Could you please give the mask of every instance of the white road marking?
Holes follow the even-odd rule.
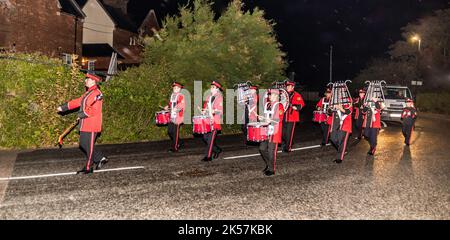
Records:
[[[259,152],[258,154],[243,155],[239,156],[227,157],[223,159],[225,160],[230,160],[234,159],[247,158],[251,157],[260,156]],[[315,145],[313,146],[304,147],[300,148],[292,149],[292,152],[297,151],[305,150],[310,149],[319,148],[322,146],[320,145]],[[328,144],[325,146],[329,146],[332,144]],[[282,151],[278,151],[278,153],[282,153]]]
[[[19,180],[28,179],[43,178],[61,176],[75,175],[78,173],[74,172],[68,172],[66,173],[46,174],[42,175],[38,175],[26,176],[16,177],[0,178],[0,182],[1,181]],[[146,167],[142,166],[137,166],[135,167],[126,167],[120,168],[106,169],[94,171],[94,173],[107,172],[117,171],[132,170],[139,169],[143,169]]]

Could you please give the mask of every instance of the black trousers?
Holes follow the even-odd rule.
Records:
[[[242,132],[244,136],[244,143],[247,144],[247,130],[248,132],[247,127],[248,123],[246,123],[241,126]]]
[[[348,139],[350,134],[349,133],[341,130],[333,130],[330,135],[330,139],[333,144],[337,150],[336,160],[337,159],[343,160],[346,151]]]
[[[245,107],[244,116],[244,123],[241,127],[244,137],[244,144],[247,144],[247,126],[250,120],[249,119],[249,112],[247,104]]]
[[[260,143],[259,151],[265,163],[268,170],[271,171],[275,172],[276,168],[276,161],[278,148],[278,144],[277,143],[273,143],[266,140],[266,141]]]
[[[329,125],[324,122],[321,122],[320,125],[322,132],[322,145],[324,145],[328,144],[329,140],[328,137]]]
[[[354,126],[354,129],[355,137],[361,138],[363,133],[363,120],[364,122],[363,117],[361,113],[359,117],[357,118],[359,119],[353,119],[354,123],[356,123],[352,126]]]
[[[410,145],[411,138],[414,130],[414,124],[408,123],[403,123],[402,128],[402,132],[405,139],[405,144]]]
[[[373,154],[375,154],[376,149],[377,145],[377,139],[379,131],[379,129],[377,128],[365,128],[364,131],[364,135],[367,139],[369,141],[370,147],[370,152]]]
[[[283,120],[282,133],[282,145],[283,151],[291,151],[293,143],[294,134],[296,122],[287,122]]]
[[[177,124],[170,122],[168,125],[168,134],[171,140],[172,144],[172,149],[177,150],[175,151],[179,150],[181,144],[182,146],[183,144],[183,143],[179,136],[181,128],[181,124]]]
[[[214,153],[218,153],[222,151],[222,149],[216,144],[217,136],[219,133],[219,131],[217,130],[213,130],[212,132],[204,134],[203,136],[203,140],[204,142],[207,146],[205,155],[207,158],[211,158],[213,152]]]
[[[87,160],[86,165],[86,170],[90,170],[91,167],[92,169],[92,164],[95,163],[96,164],[100,162],[100,161],[104,156],[102,153],[95,148],[95,143],[100,134],[101,133],[89,132],[80,132],[79,147],[83,152],[85,155]]]

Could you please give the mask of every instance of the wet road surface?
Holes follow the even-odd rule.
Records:
[[[336,150],[331,146],[320,148],[314,146],[320,144],[320,127],[307,122],[298,128],[294,148],[313,147],[288,154],[284,153],[278,155],[277,176],[265,177],[261,171],[265,165],[259,156],[228,159],[233,157],[258,153],[258,147],[244,147],[241,136],[220,136],[218,141],[224,151],[220,158],[212,162],[201,162],[205,147],[201,139],[189,139],[181,152],[173,154],[167,153],[168,142],[141,143],[118,145],[103,145],[99,147],[111,160],[105,167],[106,172],[98,172],[91,175],[70,175],[84,165],[84,157],[77,148],[58,150],[52,149],[21,152],[7,164],[0,165],[0,219],[450,219],[450,118],[437,115],[422,114],[417,122],[412,144],[409,148],[404,146],[400,124],[390,123],[380,132],[377,154],[373,157],[366,156],[369,146],[364,140],[358,143],[354,138],[350,140],[349,153],[340,165],[333,163]],[[41,175],[67,172],[67,175],[42,177]],[[35,176],[30,179],[13,179],[24,176]]]

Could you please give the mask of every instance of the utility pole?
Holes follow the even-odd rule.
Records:
[[[332,82],[332,72],[333,56],[333,47],[331,44],[330,49],[330,76],[329,80],[331,84]]]

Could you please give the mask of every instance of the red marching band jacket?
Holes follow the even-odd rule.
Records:
[[[330,99],[328,99],[325,97],[323,97],[323,99],[322,97],[316,105],[316,108],[325,114],[326,114],[327,108],[329,107]],[[329,117],[327,114],[327,121],[326,119],[325,123],[328,124]]]
[[[341,117],[345,117],[339,129],[346,132],[351,133],[352,133],[352,108],[348,105],[344,105],[343,108],[348,112],[346,113],[342,113]],[[329,129],[330,132],[334,123],[334,120],[335,114],[339,114],[335,111],[333,111],[330,116],[328,116],[327,124],[331,126]]]
[[[265,118],[267,119],[275,121],[269,124],[269,128],[273,128],[273,130],[269,129],[268,136],[269,134],[269,142],[274,143],[281,143],[282,141],[282,130],[284,114],[284,109],[283,105],[279,102],[276,102],[271,104],[267,103],[266,102],[264,110]]]
[[[80,119],[79,130],[83,132],[102,132],[102,98],[103,96],[97,85],[90,88],[79,98],[69,101],[61,106],[62,110],[65,111],[71,110],[79,108],[78,116]]]
[[[223,97],[220,92],[215,95],[208,95],[207,99],[204,103],[203,107],[210,116],[212,115],[213,127],[214,130],[221,130],[221,122],[223,114]]]
[[[291,95],[290,93],[290,105],[287,110],[285,114],[286,120],[286,122],[299,122],[300,120],[299,112],[305,105],[304,101],[302,97],[299,93],[294,91]],[[295,110],[294,111],[293,106],[297,106],[297,110]]]
[[[417,118],[417,110],[413,107],[409,108],[407,107],[405,108],[404,108],[402,112],[401,117],[402,120],[407,119],[409,118],[414,120],[415,119]]]
[[[371,128],[376,128],[380,129],[381,127],[381,109],[380,104],[378,101],[375,105],[375,107],[373,110],[367,107],[363,107],[365,108],[362,110],[364,117],[363,127],[366,128],[366,127]]]
[[[184,118],[185,104],[184,95],[181,93],[172,93],[168,106],[169,106],[171,114],[170,120],[172,123],[179,124],[183,123]]]

